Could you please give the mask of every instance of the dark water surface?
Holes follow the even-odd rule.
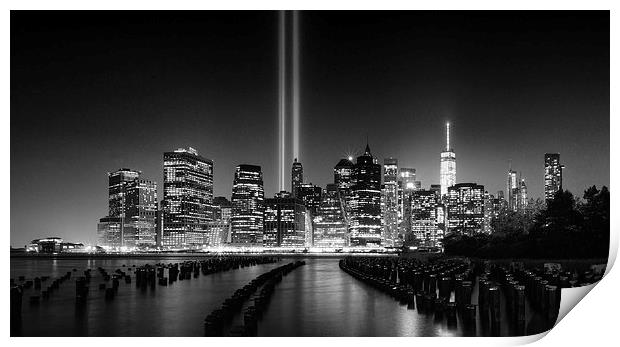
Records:
[[[284,258],[280,263],[261,265],[179,281],[170,285],[143,290],[136,288],[133,272],[131,285],[121,281],[117,296],[111,301],[104,300],[104,292],[98,290],[98,284],[104,281],[96,270],[100,265],[110,273],[124,264],[128,267],[159,263],[175,263],[192,258],[114,259],[51,259],[11,258],[11,279],[22,275],[29,279],[38,276],[51,276],[41,287],[46,288],[52,280],[76,268],[72,279],[61,284],[60,288],[38,306],[30,306],[28,298],[39,293],[31,288],[25,290],[22,308],[22,336],[204,336],[203,322],[205,317],[235,291],[259,275],[293,260]],[[445,321],[434,322],[433,315],[420,314],[417,310],[410,310],[393,299],[340,270],[337,258],[308,258],[305,265],[293,271],[280,282],[258,327],[258,336],[462,336],[461,321],[454,327],[448,327]],[[74,278],[81,275],[86,268],[93,268],[88,301],[84,308],[76,307]],[[526,311],[530,321],[529,333],[537,332],[537,318],[527,306]],[[509,327],[502,327],[502,335],[510,335]],[[477,326],[477,335],[485,335],[484,328]],[[477,286],[471,300],[476,304]]]

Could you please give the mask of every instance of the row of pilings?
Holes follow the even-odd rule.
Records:
[[[234,316],[243,310],[243,325],[232,326],[228,333],[228,336],[257,336],[258,323],[266,309],[273,293],[276,285],[281,282],[282,278],[295,269],[305,264],[305,261],[297,261],[276,268],[262,274],[251,280],[248,284],[237,290],[229,298],[225,299],[220,308],[215,309],[205,318],[204,323],[205,336],[225,336],[226,329],[231,323]],[[250,299],[250,305],[243,309],[243,304]]]
[[[113,300],[118,293],[121,282],[132,285],[132,278],[135,278],[135,288],[143,290],[155,290],[157,283],[161,286],[166,286],[177,281],[189,280],[201,276],[253,266],[279,262],[281,258],[272,256],[220,256],[205,259],[164,264],[165,263],[148,264],[141,266],[134,265],[130,267],[125,264],[111,272],[101,267],[96,268],[99,283],[94,285],[104,295],[100,295],[107,301]],[[91,294],[91,285],[94,271],[85,268],[80,277],[76,268],[57,278],[53,279],[49,276],[38,276],[28,280],[25,276],[18,276],[17,280],[11,278],[10,300],[11,335],[16,336],[20,335],[22,324],[22,313],[24,298],[28,299],[27,301],[31,308],[35,308],[41,304],[50,300],[63,283],[67,282],[74,278],[75,288],[75,307],[85,307]]]
[[[465,335],[478,335],[477,324],[481,324],[481,330],[486,334],[494,336],[502,336],[502,326],[507,326],[510,335],[526,335],[526,297],[529,301],[531,307],[545,319],[545,329],[551,328],[556,321],[559,308],[560,292],[559,287],[551,285],[531,271],[513,272],[500,267],[486,268],[483,263],[470,262],[462,259],[444,259],[431,262],[423,262],[413,259],[347,257],[339,262],[341,270],[391,296],[410,309],[416,309],[420,313],[434,316],[435,322],[439,323],[445,319],[448,327],[456,328],[459,317]],[[474,289],[478,284],[478,296],[475,304]],[[505,304],[506,314],[502,316],[502,300]]]

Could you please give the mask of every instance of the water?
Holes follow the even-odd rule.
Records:
[[[135,277],[130,285],[121,281],[117,296],[111,301],[105,301],[103,291],[98,291],[98,284],[104,282],[97,271],[93,271],[87,305],[81,309],[75,306],[75,288],[74,279],[64,282],[56,292],[38,306],[30,306],[28,299],[37,292],[31,288],[25,290],[22,314],[23,325],[21,335],[26,336],[204,336],[203,319],[235,291],[257,276],[293,260],[285,258],[281,263],[260,265],[176,282],[169,286],[143,290],[136,288]],[[419,314],[417,310],[409,310],[390,297],[361,282],[339,269],[337,258],[310,258],[305,260],[307,264],[293,271],[278,284],[268,308],[258,326],[258,336],[464,336],[460,321],[457,327],[448,327],[444,321],[434,322],[432,315]],[[175,263],[190,259],[173,258],[133,259],[53,259],[11,258],[11,279],[22,275],[28,278],[47,275],[52,277],[42,285],[46,288],[53,279],[77,268],[73,276],[79,276],[85,268],[103,267],[110,273],[124,264],[128,267],[158,263]],[[530,322],[529,333],[539,330],[537,318],[528,308]],[[507,327],[503,327],[502,335],[511,334]],[[483,329],[479,326],[477,334],[484,335]],[[478,297],[475,287],[473,298]]]

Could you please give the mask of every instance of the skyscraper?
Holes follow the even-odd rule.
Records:
[[[506,191],[508,199],[508,208],[512,211],[517,211],[518,189],[517,172],[509,168],[507,175],[507,183],[506,187],[507,187]]]
[[[381,165],[377,164],[375,159],[371,154],[369,146],[367,144],[364,154],[358,157],[354,168],[353,175],[355,182],[352,188],[350,227],[350,242],[352,246],[366,246],[372,244],[377,245],[381,244]]]
[[[470,236],[483,231],[484,221],[484,186],[473,183],[460,183],[448,188],[447,203],[449,226],[450,233],[464,234]]]
[[[334,183],[337,187],[340,193],[340,196],[344,203],[347,214],[350,214],[350,200],[352,193],[352,187],[354,183],[353,173],[354,163],[349,159],[341,159],[334,168]]]
[[[435,246],[438,240],[443,236],[438,227],[437,212],[437,208],[439,204],[439,197],[434,191],[428,190],[420,190],[412,193],[411,198],[411,223],[412,233],[422,246]]]
[[[246,245],[251,246],[262,245],[263,241],[264,201],[263,174],[262,176],[261,166],[242,164],[237,166],[234,178],[232,192],[232,210],[231,223],[232,243],[239,245]]]
[[[382,192],[381,203],[383,226],[382,244],[385,246],[396,246],[399,244],[398,231],[399,212],[398,187],[398,163],[397,159],[391,158],[386,158],[384,161],[384,183],[382,186]]]
[[[520,212],[521,211],[525,210],[528,206],[527,186],[524,179],[522,177],[519,183],[518,193],[517,204],[517,208]]]
[[[450,123],[446,123],[446,150],[441,152],[440,163],[440,174],[441,196],[444,197],[448,192],[448,188],[452,186],[456,183],[456,157],[455,152],[451,149],[450,144]]]
[[[295,158],[293,164],[292,163],[291,182],[291,192],[293,197],[297,197],[297,190],[300,185],[304,183],[303,176],[303,168],[301,163]]]
[[[163,211],[163,228],[162,243],[163,247],[184,248],[198,248],[206,244],[207,223],[213,221],[213,212],[212,208],[213,196],[213,161],[200,156],[194,148],[187,147],[164,153],[164,188]]]
[[[399,232],[401,239],[406,239],[408,234],[412,233],[411,226],[411,194],[418,189],[416,178],[416,168],[400,168],[398,173],[399,201]]]
[[[545,172],[544,176],[545,190],[545,197],[546,203],[553,199],[556,192],[562,189],[562,173],[564,166],[560,164],[560,153],[545,153]]]
[[[316,215],[313,219],[314,247],[331,247],[338,248],[347,246],[347,226],[346,215],[338,187],[334,184],[328,184],[325,190],[319,207]]]
[[[305,222],[306,208],[300,199],[291,197],[277,197],[265,199],[264,226],[264,236],[263,243],[265,247],[304,247],[306,235]]]
[[[97,228],[99,244],[114,248],[144,246],[154,246],[156,240],[157,188],[154,182],[139,179],[140,175],[139,171],[124,168],[108,174],[109,215],[99,220]]]
[[[131,244],[138,246],[156,246],[156,228],[157,206],[157,188],[156,183],[148,180],[137,179],[127,186],[126,198],[125,231],[125,235],[131,235]]]
[[[310,183],[301,183],[297,188],[297,193],[296,197],[301,200],[308,210],[312,215],[316,215],[319,206],[321,202],[322,188],[314,185]]]

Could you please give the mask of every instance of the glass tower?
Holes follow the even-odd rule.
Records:
[[[456,183],[456,157],[455,152],[451,149],[450,144],[450,123],[446,123],[446,147],[445,151],[441,152],[440,163],[440,174],[441,196],[444,197],[448,192],[448,188],[452,186]]]
[[[364,154],[358,157],[354,169],[353,175],[355,183],[352,187],[350,227],[349,225],[351,247],[352,246],[380,245],[381,241],[382,228],[381,217],[381,165],[377,164],[375,159],[371,154],[369,146],[367,144]]]
[[[213,221],[213,161],[200,156],[194,148],[181,148],[171,152],[164,152],[164,186],[163,213],[163,225],[162,246],[176,248],[198,248],[207,243],[208,222]]]
[[[256,246],[263,244],[264,199],[263,176],[260,166],[252,165],[242,164],[237,166],[233,182],[232,194],[231,239],[232,243],[237,245]]]
[[[553,199],[556,192],[562,189],[562,173],[564,166],[560,164],[560,153],[545,153],[545,172],[544,177],[545,197],[546,203]]]

